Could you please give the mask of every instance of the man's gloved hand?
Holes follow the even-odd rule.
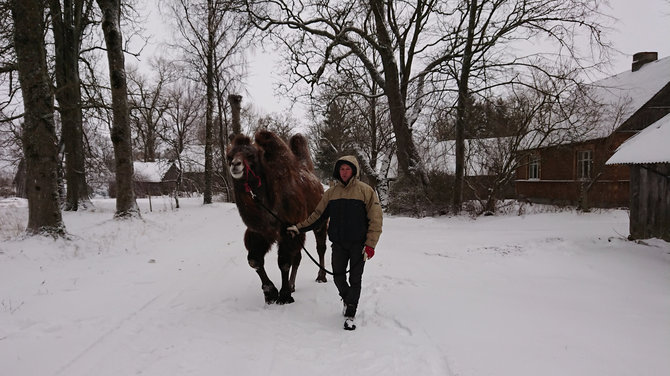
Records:
[[[374,248],[371,247],[366,245],[363,252],[364,254],[364,259],[366,260],[370,259],[374,256],[375,252]]]
[[[299,234],[299,230],[296,225],[292,225],[286,228],[286,232],[292,237],[294,237]]]

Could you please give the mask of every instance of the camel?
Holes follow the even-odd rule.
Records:
[[[304,221],[317,205],[323,194],[323,186],[314,174],[314,169],[305,138],[299,134],[293,136],[289,141],[290,146],[275,134],[269,131],[261,130],[255,134],[253,145],[250,138],[244,135],[235,136],[226,153],[227,162],[232,176],[236,203],[240,215],[246,227],[244,239],[248,263],[259,275],[266,304],[287,304],[295,302],[291,294],[295,291],[295,280],[302,256],[301,251],[305,242],[305,233],[292,238],[285,230],[286,226]],[[264,258],[274,243],[278,244],[278,264],[282,280],[279,292],[267,274],[264,265]],[[320,266],[316,282],[326,282],[324,257],[326,248],[326,222],[313,230],[315,235]]]

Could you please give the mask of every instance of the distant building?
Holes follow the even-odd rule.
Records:
[[[176,179],[168,177],[168,172],[174,164],[172,161],[160,160],[153,162],[141,162],[137,161],[133,162],[134,174],[134,187],[136,197],[140,198],[148,196],[154,196],[167,195],[174,192],[176,185]]]
[[[670,112],[670,56],[658,61],[656,52],[642,52],[634,55],[631,71],[621,73],[596,82],[592,85],[598,101],[612,108],[611,116],[592,126],[592,131],[580,139],[555,146],[528,148],[521,157],[525,159],[516,172],[515,186],[518,198],[536,202],[554,204],[577,204],[585,200],[591,207],[627,207],[629,203],[630,170],[623,165],[606,165],[605,163],[623,142],[641,130],[646,128]]]
[[[133,162],[133,167],[134,171],[133,180],[135,195],[138,198],[143,198],[149,196],[158,196],[171,194],[175,191],[176,179],[168,174],[174,162],[166,160],[160,160],[155,162],[143,162],[137,161]],[[109,185],[109,197],[116,198],[116,185],[115,181],[111,181]]]

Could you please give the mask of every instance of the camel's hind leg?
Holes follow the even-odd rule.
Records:
[[[298,269],[302,259],[302,254],[301,250],[299,250],[293,255],[293,259],[291,265],[291,269],[289,279],[290,289],[291,287],[291,292],[295,292],[295,283]]]
[[[271,242],[264,238],[261,234],[247,230],[245,233],[244,242],[248,253],[247,257],[249,265],[256,271],[260,278],[262,283],[262,288],[264,295],[266,304],[272,304],[277,302],[279,294],[277,289],[273,283],[269,278],[264,268],[264,257],[271,247]]]
[[[327,225],[326,223],[313,230],[316,240],[316,246],[319,259],[320,268],[315,282],[323,283],[327,282],[327,279],[325,269],[326,237],[327,239]]]

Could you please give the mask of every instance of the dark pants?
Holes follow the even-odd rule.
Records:
[[[363,245],[359,244],[342,244],[332,243],[332,264],[334,275],[333,279],[345,304],[357,306],[360,299],[362,275],[364,270],[363,249]],[[347,284],[347,275],[343,273],[346,271],[349,263],[351,267]]]

